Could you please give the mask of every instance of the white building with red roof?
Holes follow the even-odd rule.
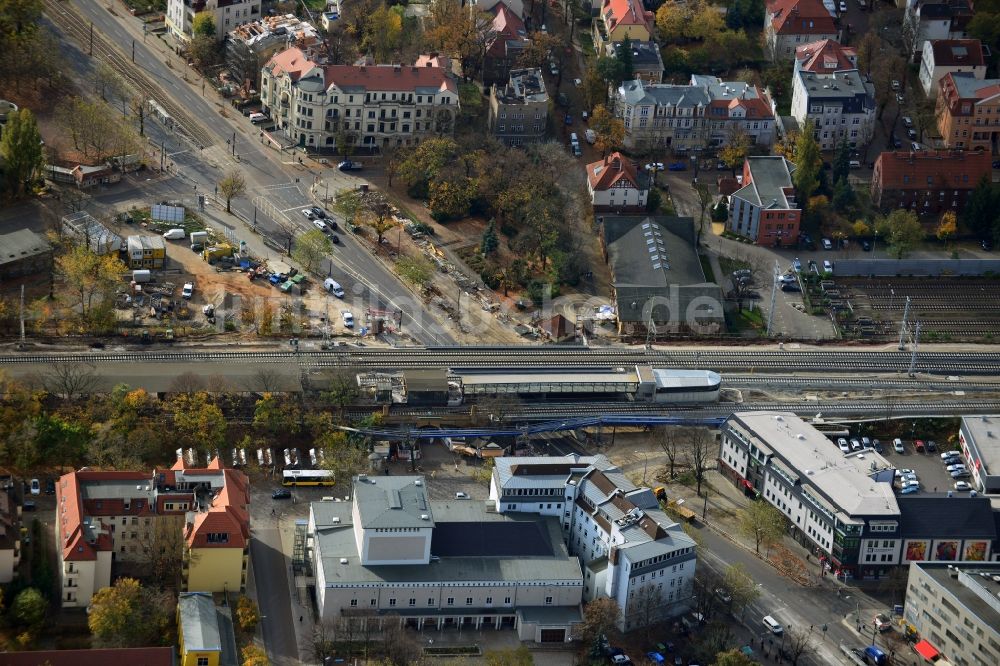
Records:
[[[61,583],[61,602],[63,607],[86,607],[98,590],[111,584],[114,562],[141,564],[150,560],[153,550],[178,542],[170,534],[173,529],[184,542],[182,574],[185,589],[210,592],[239,591],[245,587],[250,534],[248,478],[241,471],[223,468],[216,457],[207,468],[188,469],[180,459],[172,468],[151,471],[93,471],[86,468],[63,475],[56,484],[57,515],[55,533],[58,548]]]
[[[822,39],[796,47],[795,56],[794,72],[804,71],[822,74],[832,73],[845,70],[857,69],[858,56],[856,47],[844,46],[831,39]]]
[[[612,104],[616,117],[622,118],[625,128],[624,147],[630,149],[648,149],[669,148],[679,152],[723,145],[736,127],[748,135],[751,143],[768,148],[774,143],[776,125],[772,103],[766,92],[747,82],[725,81],[713,76],[694,74],[688,85],[650,84],[638,79],[624,82],[612,94]]]
[[[649,179],[647,173],[638,171],[631,161],[617,151],[598,161],[586,165],[587,185],[594,210],[601,212],[645,212],[649,188]]]
[[[771,0],[766,6],[764,26],[765,44],[769,57],[775,61],[794,59],[797,46],[825,39],[836,40],[839,35],[833,17],[821,0]]]
[[[626,38],[633,42],[645,42],[651,40],[655,34],[653,13],[645,9],[641,0],[603,0],[598,15],[593,22],[593,34],[596,48],[599,52],[603,52],[606,44],[623,42]]]
[[[395,65],[323,65],[310,60],[300,49],[290,48],[275,55],[262,67],[261,100],[264,113],[269,115],[292,143],[312,149],[334,150],[339,135],[346,135],[349,142],[356,146],[369,148],[412,145],[431,135],[452,133],[459,108],[459,96],[456,82],[445,69],[426,59],[424,67]]]

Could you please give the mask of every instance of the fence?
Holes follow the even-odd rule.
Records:
[[[885,259],[836,260],[834,274],[839,277],[850,276],[890,276],[894,277],[917,276],[972,276],[993,273],[1000,275],[1000,260],[996,259],[905,259],[901,260]]]

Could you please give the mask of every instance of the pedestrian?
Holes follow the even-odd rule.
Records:
[[[276,512],[274,508],[272,508],[271,514],[272,516],[276,515]]]
[[[299,621],[302,622],[304,616],[300,615]]]

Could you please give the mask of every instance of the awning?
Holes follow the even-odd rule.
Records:
[[[923,639],[914,645],[914,650],[923,657],[926,661],[934,661],[940,654],[936,648],[925,639]]]
[[[741,479],[741,481],[744,487],[750,490],[754,489],[753,485],[746,479]]]

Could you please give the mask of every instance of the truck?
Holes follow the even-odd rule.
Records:
[[[675,500],[668,503],[668,507],[677,514],[678,517],[689,523],[693,524],[697,518],[697,514],[693,511],[684,506],[681,501]]]
[[[234,254],[234,250],[233,246],[226,243],[209,246],[204,249],[202,255],[205,261],[212,263],[224,257],[230,257]]]

